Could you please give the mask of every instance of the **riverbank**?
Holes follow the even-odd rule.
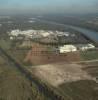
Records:
[[[40,19],[36,19],[40,22],[42,22],[47,23],[52,25],[56,25],[60,27],[65,27],[66,29],[66,27],[72,30],[78,31],[79,32],[84,35],[88,38],[96,44],[94,45],[97,45],[98,47],[98,32],[91,30],[80,27],[69,25],[56,22],[46,20]]]

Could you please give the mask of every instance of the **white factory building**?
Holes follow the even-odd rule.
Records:
[[[59,49],[60,53],[64,53],[77,51],[77,48],[73,45],[66,45],[59,47]]]
[[[90,49],[94,49],[96,47],[91,43],[87,43],[89,44],[77,44],[76,46],[78,50],[80,50],[84,51]]]
[[[80,44],[70,45],[72,44],[62,46],[60,47],[59,48],[60,53],[64,53],[73,52],[80,50],[83,51],[91,49],[94,49],[96,47],[91,43],[87,44]]]

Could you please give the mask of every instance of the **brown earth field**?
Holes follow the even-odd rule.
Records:
[[[27,56],[24,61],[27,62],[29,62],[33,64],[34,65],[40,65],[53,63],[58,62],[64,62],[65,60],[65,62],[80,61],[80,56],[79,52],[75,52],[65,53],[59,54],[61,53],[48,52],[47,47],[48,46],[44,46],[39,44],[33,44],[32,46],[32,50],[30,50],[28,54],[27,55]]]

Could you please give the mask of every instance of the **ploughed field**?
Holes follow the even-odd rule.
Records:
[[[36,76],[45,82],[49,84],[54,87],[56,87],[54,88],[62,94],[65,98],[65,100],[97,100],[98,98],[98,86],[97,82],[96,77],[91,75],[88,71],[84,69],[85,67],[84,65],[78,64],[74,64],[72,63],[68,64],[64,62],[59,63],[51,64],[36,66],[31,66],[33,67],[29,70],[33,73],[32,74]],[[94,71],[93,69],[92,72]]]
[[[84,70],[92,76],[97,78],[96,79],[98,82],[98,61],[96,60],[97,61],[90,62],[86,62],[80,63],[85,67],[81,68]]]

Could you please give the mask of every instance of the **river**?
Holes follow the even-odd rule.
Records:
[[[80,32],[89,38],[93,41],[98,44],[98,32],[93,31],[91,30],[79,27],[73,26],[68,25],[68,27],[69,27],[75,30]]]
[[[59,23],[45,20],[41,19],[37,19],[38,21],[43,22],[50,24],[59,25],[64,27],[68,27],[69,28],[77,31],[89,38],[90,40],[94,41],[94,43],[98,44],[98,32],[96,32],[92,30],[80,27],[69,25]]]

